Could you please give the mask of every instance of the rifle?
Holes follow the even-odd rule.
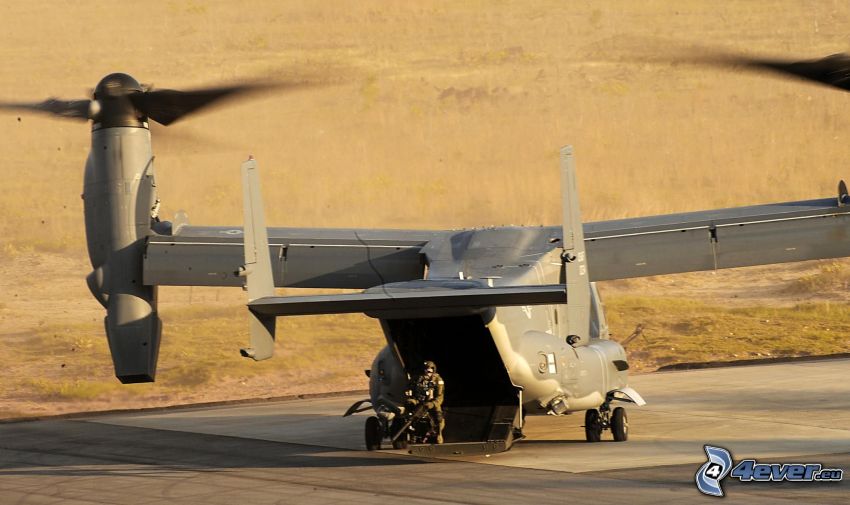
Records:
[[[400,429],[395,433],[391,439],[391,442],[395,442],[414,422],[422,417],[429,412],[427,408],[426,409],[425,403],[420,403],[417,408],[410,417]]]

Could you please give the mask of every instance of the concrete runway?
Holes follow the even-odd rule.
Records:
[[[100,416],[70,420],[51,420],[0,424],[0,504],[154,504],[379,503],[588,503],[717,503],[717,499],[701,495],[694,486],[694,474],[705,460],[704,443],[728,448],[737,460],[751,458],[768,463],[822,463],[824,467],[850,469],[850,359],[646,374],[634,377],[632,384],[648,401],[647,407],[628,407],[632,435],[627,443],[584,443],[583,416],[527,418],[526,436],[507,453],[459,458],[431,459],[412,457],[400,451],[365,452],[362,439],[364,415],[342,418],[341,414],[357,397],[338,397]],[[850,503],[850,482],[838,483],[739,483],[725,479],[726,503]]]

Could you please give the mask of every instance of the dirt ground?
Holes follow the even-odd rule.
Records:
[[[322,80],[326,85],[290,93],[270,94],[210,111],[153,133],[163,217],[185,208],[194,224],[240,223],[239,163],[251,152],[260,161],[269,225],[440,229],[503,224],[556,224],[560,218],[557,153],[561,144],[575,145],[583,216],[595,220],[832,196],[850,158],[848,95],[822,87],[755,74],[700,67],[686,61],[710,47],[761,55],[812,58],[846,50],[850,8],[845,2],[736,1],[719,4],[701,1],[591,2],[526,1],[328,2],[249,0],[245,2],[154,1],[143,4],[104,2],[6,2],[0,5],[0,100],[38,101],[50,96],[81,99],[108,72],[124,71],[161,89],[260,79]],[[184,334],[170,334],[175,347],[163,348],[161,388],[136,394],[94,385],[109,380],[111,364],[103,360],[102,311],[84,286],[88,265],[79,197],[89,138],[86,124],[7,112],[0,113],[0,171],[5,185],[0,204],[0,345],[4,353],[0,413],[43,413],[361,388],[366,384],[362,374],[382,337],[369,319],[326,319],[292,322],[294,366],[250,370],[215,346],[238,348],[244,338],[240,290],[163,288],[160,298],[169,331],[192,332],[180,321],[221,325],[214,344],[182,346]],[[605,298],[638,296],[692,299],[723,307],[792,307],[804,302],[848,306],[846,263],[818,262],[603,283]],[[328,349],[306,338],[316,333],[333,342],[335,331],[362,343],[344,367],[318,371],[310,353]],[[219,363],[227,373],[192,378],[207,363]],[[68,363],[58,348],[89,357]]]

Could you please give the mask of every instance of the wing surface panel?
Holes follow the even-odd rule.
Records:
[[[292,287],[362,289],[386,283],[422,278],[424,267],[419,252],[422,246],[442,232],[403,230],[372,230],[305,228],[269,228],[269,243],[275,287]],[[234,273],[244,263],[241,227],[193,227],[185,226],[174,236],[152,236],[149,240],[144,262],[144,283],[152,285],[242,286],[243,280]]]
[[[591,280],[595,281],[778,263],[850,256],[850,207],[839,205],[837,198],[832,198],[629,219],[585,224],[586,242]]]

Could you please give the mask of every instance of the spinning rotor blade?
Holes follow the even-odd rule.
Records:
[[[796,61],[778,58],[767,58],[747,56],[710,48],[698,47],[688,50],[683,54],[671,59],[663,57],[664,61],[684,62],[722,67],[735,70],[743,68],[757,71],[761,70],[808,81],[815,82],[850,92],[850,55],[842,53],[832,55],[818,59]]]
[[[0,110],[9,109],[43,112],[62,117],[93,120],[96,124],[104,127],[121,126],[142,126],[146,118],[167,126],[188,115],[223,101],[267,91],[289,91],[301,88],[327,85],[332,83],[326,76],[320,75],[290,78],[283,81],[278,80],[243,83],[181,91],[166,89],[154,89],[149,85],[142,85],[128,74],[115,73],[104,76],[92,92],[93,100],[65,101],[51,98],[42,102],[30,103],[0,102]]]
[[[42,102],[34,103],[22,103],[0,102],[0,109],[34,111],[47,113],[62,117],[75,119],[86,120],[90,119],[91,105],[91,100],[78,100],[68,101],[51,98]]]
[[[285,84],[247,84],[230,86],[206,88],[187,91],[181,91],[164,89],[130,94],[129,98],[135,107],[149,118],[163,125],[168,126],[185,116],[224,100],[269,90],[290,89],[316,84],[300,83],[287,83]]]
[[[850,92],[850,55],[841,53],[814,60],[792,61],[777,59],[748,58],[744,57],[731,57],[730,62],[756,69],[762,69],[785,75],[789,75],[801,79],[816,82],[844,90]]]

